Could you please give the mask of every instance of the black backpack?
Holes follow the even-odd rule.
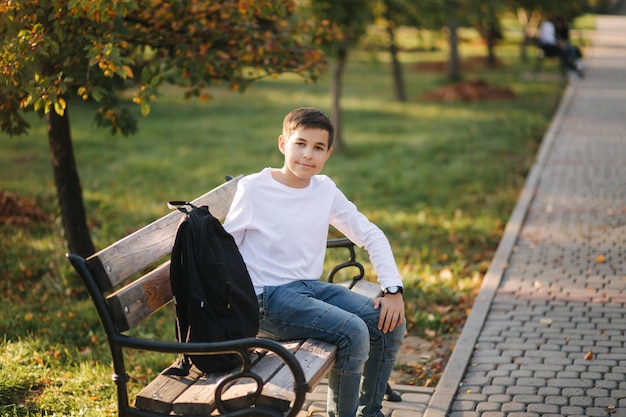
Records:
[[[245,264],[233,238],[210,212],[207,206],[198,207],[186,202],[175,201],[169,203],[171,208],[176,208],[186,214],[179,224],[171,256],[170,280],[176,308],[177,332],[178,340],[182,342],[217,342],[256,336],[259,329],[259,319],[258,302]],[[217,355],[183,355],[183,364],[189,367],[189,360],[201,370],[208,373],[233,369],[241,364],[241,358],[236,354],[221,354]]]

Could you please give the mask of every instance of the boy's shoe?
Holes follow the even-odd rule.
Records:
[[[384,398],[387,401],[394,402],[398,402],[402,401],[402,398],[400,393],[396,391],[393,390],[390,384],[388,384],[386,390],[386,392]]]
[[[581,71],[585,70],[584,69],[584,64],[582,60],[578,59],[575,63],[576,70]]]
[[[585,75],[584,70],[584,64],[582,60],[581,59],[577,59],[575,63],[576,73],[579,78],[584,78]]]
[[[571,80],[577,77],[577,78],[581,79],[584,78],[584,72],[580,70],[570,69],[567,73],[565,80]]]

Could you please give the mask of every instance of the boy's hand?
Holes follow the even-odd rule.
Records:
[[[379,317],[378,329],[386,333],[394,330],[396,326],[402,323],[405,318],[405,314],[403,298],[401,292],[396,294],[388,294],[382,297],[379,297],[373,300],[374,308],[377,311],[379,307],[381,308]]]

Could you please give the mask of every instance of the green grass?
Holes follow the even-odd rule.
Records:
[[[506,66],[495,71],[482,68],[466,74],[466,78],[481,77],[494,85],[511,87],[518,99],[504,102],[442,103],[422,100],[422,94],[446,84],[444,74],[415,71],[415,63],[445,59],[443,52],[404,53],[406,83],[410,98],[408,103],[395,103],[386,55],[369,52],[352,53],[347,71],[343,96],[345,152],[332,155],[325,169],[359,208],[382,228],[389,237],[407,288],[407,311],[411,334],[432,338],[459,331],[533,161],[541,139],[562,93],[561,82],[527,79],[531,64],[519,65],[513,45],[503,44],[499,53]],[[250,173],[283,163],[276,146],[283,115],[296,106],[313,105],[329,111],[329,76],[316,84],[306,85],[293,76],[259,82],[242,95],[215,88],[215,100],[207,104],[182,101],[182,94],[172,87],[141,124],[139,133],[131,137],[113,136],[93,125],[92,104],[70,102],[73,138],[90,227],[96,247],[101,248],[167,212],[167,200],[192,198],[221,183],[224,174]],[[99,416],[116,412],[114,386],[110,379],[109,352],[96,313],[64,255],[66,249],[56,205],[44,123],[33,115],[30,136],[0,139],[0,189],[31,199],[52,215],[50,222],[21,226],[0,224],[0,300],[3,306],[0,324],[0,416],[69,415]],[[132,382],[133,390],[155,374],[170,358],[138,354],[128,359],[137,376]],[[163,311],[142,332],[173,338],[172,311]],[[544,72],[557,74],[557,69],[547,64]],[[463,57],[477,52],[464,46]],[[328,264],[336,261],[339,255],[331,254]],[[374,279],[368,263],[368,279]]]

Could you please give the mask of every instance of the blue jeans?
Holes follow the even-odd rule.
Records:
[[[318,281],[296,281],[285,285],[265,287],[263,293],[259,295],[260,317],[260,329],[274,338],[284,340],[307,338],[314,338],[338,345],[336,363],[330,372],[327,409],[329,417],[353,417],[357,415],[365,417],[382,417],[382,402],[390,374],[398,352],[401,347],[405,329],[405,322],[386,334],[377,329],[379,317],[379,310],[374,310],[371,299],[339,285]]]

